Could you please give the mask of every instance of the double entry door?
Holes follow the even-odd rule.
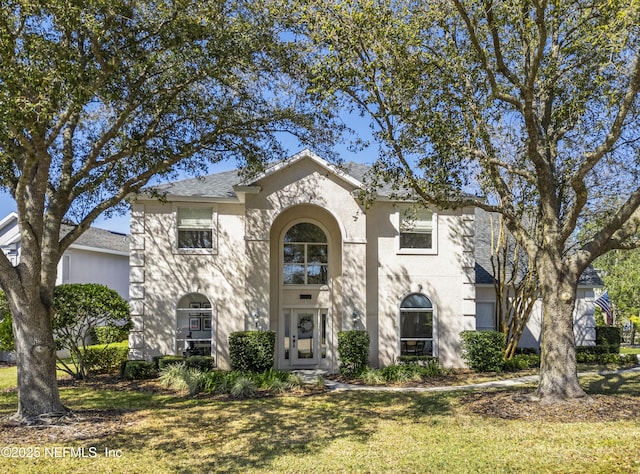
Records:
[[[292,366],[317,366],[327,359],[327,317],[328,313],[326,309],[314,308],[288,308],[283,310],[283,336],[285,364]]]

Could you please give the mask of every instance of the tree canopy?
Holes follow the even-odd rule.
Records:
[[[326,125],[327,110],[317,108],[310,96],[300,94],[296,78],[288,72],[288,51],[268,10],[259,2],[240,0],[179,0],[174,2],[111,0],[33,2],[28,0],[7,0],[0,11],[0,186],[16,199],[22,250],[20,265],[13,267],[6,257],[0,254],[0,285],[7,296],[12,315],[18,357],[19,403],[17,420],[64,411],[56,387],[51,305],[56,278],[57,264],[63,253],[100,215],[116,211],[124,199],[155,178],[184,170],[194,173],[205,170],[208,163],[235,158],[241,165],[256,166],[281,154],[280,133],[294,133],[304,142],[322,143],[335,129]],[[62,222],[74,224],[69,232],[61,233]]]
[[[613,251],[601,257],[593,264],[600,272],[611,301],[614,305],[617,316],[622,318],[625,321],[634,316],[640,316],[640,249],[628,251]]]
[[[542,364],[538,396],[547,400],[585,396],[577,381],[572,317],[579,276],[593,260],[612,249],[638,246],[640,218],[640,100],[640,2],[600,0],[514,1],[440,0],[422,3],[410,0],[351,0],[342,2],[284,2],[295,41],[300,47],[300,67],[316,83],[313,92],[370,116],[381,152],[376,167],[379,179],[407,186],[419,201],[449,208],[476,206],[502,215],[507,227],[535,265],[543,302]],[[578,240],[576,231],[581,227],[590,229]]]
[[[131,322],[128,303],[115,291],[104,285],[96,284],[65,284],[56,286],[54,293],[53,307],[54,315],[53,321],[54,337],[58,349],[67,349],[71,357],[71,366],[59,359],[64,371],[78,378],[86,378],[88,374],[88,368],[85,360],[86,344],[90,339],[92,330],[99,326],[130,328]]]

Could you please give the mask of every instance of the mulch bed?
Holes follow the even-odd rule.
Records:
[[[640,420],[640,399],[622,396],[598,395],[593,395],[581,400],[570,401],[551,404],[545,404],[534,401],[521,392],[507,391],[469,393],[464,396],[461,402],[465,409],[473,413],[486,417],[495,417],[503,419],[524,420],[535,422],[558,422],[562,423],[581,422],[600,422],[634,420]]]
[[[107,410],[83,410],[79,412],[74,412],[64,417],[47,424],[34,425],[30,426],[18,425],[7,417],[0,419],[0,443],[5,446],[21,444],[35,446],[54,444],[58,445],[73,441],[92,440],[99,439],[114,435],[138,423],[142,415],[135,412],[115,409]]]

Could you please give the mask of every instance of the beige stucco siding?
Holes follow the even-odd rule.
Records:
[[[378,203],[368,212],[370,235],[368,241],[377,240],[377,245],[369,245],[369,266],[377,264],[377,285],[373,285],[373,276],[370,276],[369,294],[368,298],[371,302],[367,319],[372,322],[377,320],[377,344],[378,364],[385,365],[392,363],[399,353],[399,313],[401,300],[410,293],[419,292],[427,296],[434,304],[434,352],[445,366],[460,366],[462,362],[459,357],[460,332],[465,329],[465,313],[464,300],[474,296],[464,293],[474,286],[465,284],[466,278],[465,267],[471,263],[465,261],[466,256],[459,245],[463,223],[461,213],[437,213],[437,239],[435,252],[426,254],[400,252],[399,247],[399,210],[403,207],[393,203]]]
[[[574,311],[574,333],[576,345],[581,346],[595,345],[595,309],[593,303],[594,299],[594,292],[592,288],[578,287],[576,297],[576,305]],[[532,312],[519,342],[519,347],[539,350],[542,326],[542,308],[541,299],[535,302]],[[491,303],[495,305],[496,298],[493,286],[486,285],[476,289],[477,299],[478,303]]]
[[[245,329],[246,308],[244,304],[245,288],[244,268],[246,261],[244,238],[244,213],[241,205],[216,204],[217,218],[217,252],[213,254],[184,254],[176,251],[176,204],[147,203],[144,209],[144,233],[137,239],[144,238],[144,265],[131,269],[144,296],[143,314],[138,326],[142,326],[139,336],[146,340],[144,357],[148,358],[157,355],[175,353],[176,325],[176,308],[181,298],[192,293],[204,295],[212,304],[212,316],[216,322],[217,338],[218,342],[227,341],[229,333]],[[228,344],[218,343],[217,356],[219,366],[228,367]]]

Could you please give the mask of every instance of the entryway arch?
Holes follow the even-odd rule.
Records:
[[[336,218],[327,210],[313,204],[300,204],[287,209],[279,214],[272,224],[270,235],[270,257],[271,327],[276,329],[277,336],[276,353],[276,365],[281,369],[310,368],[334,369],[336,362],[336,339],[341,317],[338,307],[342,292],[342,228]]]

